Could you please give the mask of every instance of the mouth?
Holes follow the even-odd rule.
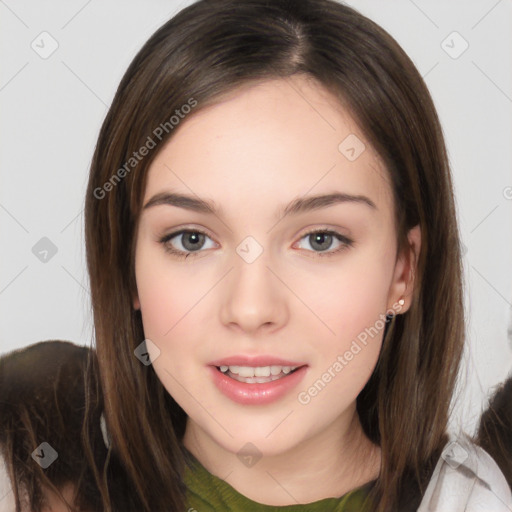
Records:
[[[266,358],[257,362],[268,366],[242,366],[236,362],[256,365],[256,361],[245,361],[241,358],[231,358],[227,360],[217,361],[209,365],[210,374],[214,384],[221,393],[234,402],[244,405],[266,405],[288,396],[305,378],[309,368],[307,364],[288,361]]]
[[[301,368],[308,365],[288,366],[277,365],[265,366],[260,366],[254,367],[252,366],[224,365],[215,366],[218,371],[236,381],[249,384],[261,384],[270,382],[284,378],[292,374]]]

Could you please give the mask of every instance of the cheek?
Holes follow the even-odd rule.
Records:
[[[387,300],[392,269],[389,262],[385,257],[374,258],[371,252],[348,257],[337,265],[319,266],[314,278],[297,282],[296,288],[297,292],[317,318],[316,324],[323,340],[336,339],[343,343],[356,336],[364,329],[372,327],[387,309]]]
[[[297,398],[301,405],[308,404],[309,412],[313,409],[323,416],[325,421],[333,421],[340,411],[349,407],[367,383],[377,363],[382,343],[382,338],[385,325],[385,304],[384,288],[376,286],[375,276],[368,272],[361,274],[342,275],[325,283],[329,291],[323,296],[312,289],[313,307],[322,321],[315,319],[308,322],[309,326],[312,361],[310,375],[299,391]]]
[[[140,303],[145,336],[156,341],[171,338],[172,334],[179,324],[185,320],[187,312],[192,309],[198,298],[198,291],[194,285],[195,281],[192,274],[184,267],[178,270],[175,264],[169,262],[165,254],[153,249],[143,248],[137,252],[135,269],[138,295]]]
[[[154,369],[165,388],[179,403],[184,404],[189,396],[179,383],[188,381],[187,388],[191,393],[194,386],[190,381],[194,381],[198,372],[203,371],[199,368],[208,360],[201,356],[210,341],[206,341],[213,315],[210,307],[212,298],[211,289],[215,280],[197,270],[197,266],[171,261],[165,252],[148,244],[138,249],[135,268],[138,294],[145,338],[151,340],[160,350],[158,357],[152,361]],[[201,396],[201,389],[196,389],[193,396]]]
[[[361,251],[345,258],[340,263],[329,268],[320,265],[314,279],[304,281],[300,292],[317,318],[308,314],[308,323],[310,335],[311,352],[314,356],[310,377],[303,387],[302,404],[309,400],[321,409],[332,410],[347,406],[354,400],[366,384],[374,369],[379,356],[385,324],[385,314],[387,307],[387,298],[392,271],[393,254],[372,247],[366,251]]]
[[[193,312],[198,309],[196,305],[200,297],[200,291],[192,284],[196,281],[185,271],[172,269],[170,264],[159,255],[141,250],[136,265],[136,278],[145,338],[151,340],[159,349],[158,357],[152,357],[153,368],[168,393],[183,407],[188,410],[190,395],[201,396],[201,391],[192,388],[189,381],[194,375],[194,356],[197,352],[193,334],[198,324]],[[188,382],[186,393],[182,387],[181,382]]]

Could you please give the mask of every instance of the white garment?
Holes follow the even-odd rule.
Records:
[[[502,472],[492,457],[483,449],[475,444],[465,436],[456,437],[451,433],[450,440],[445,447],[435,469],[417,512],[512,512],[512,495],[511,490]]]

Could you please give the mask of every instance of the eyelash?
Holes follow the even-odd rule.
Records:
[[[191,252],[186,252],[175,249],[167,243],[177,236],[184,234],[197,233],[202,234],[210,238],[207,233],[199,229],[183,229],[169,234],[162,237],[159,241],[164,247],[165,251],[180,259],[184,259],[190,256],[194,257],[198,254],[196,253],[205,252],[200,250]],[[316,229],[308,232],[302,235],[300,239],[301,240],[306,237],[317,233],[331,235],[333,236],[343,244],[340,247],[333,251],[326,251],[322,252],[314,251],[306,251],[309,252],[314,252],[316,257],[331,257],[353,246],[353,241],[345,236],[335,231],[327,229]]]

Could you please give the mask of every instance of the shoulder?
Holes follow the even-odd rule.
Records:
[[[511,490],[502,472],[492,457],[483,449],[474,443],[466,436],[456,436],[451,433],[449,442],[447,443],[437,464],[417,512],[452,512],[456,511],[475,512],[510,512],[512,508],[512,495]]]

